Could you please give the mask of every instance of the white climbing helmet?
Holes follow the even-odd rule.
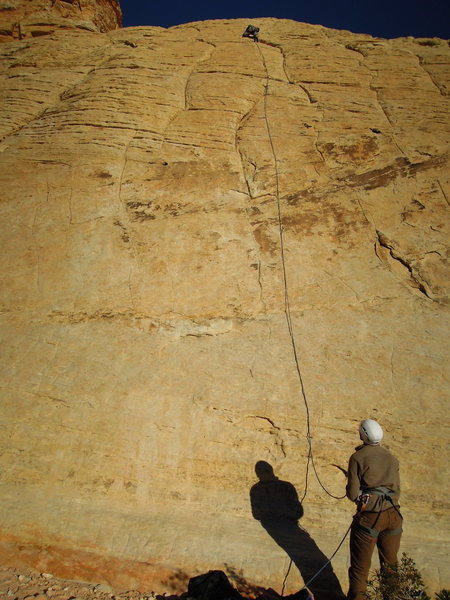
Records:
[[[374,445],[378,444],[382,441],[383,437],[383,431],[380,425],[374,420],[370,419],[366,419],[361,422],[359,429],[360,436],[363,442],[369,445]]]

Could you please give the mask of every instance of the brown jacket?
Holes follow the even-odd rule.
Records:
[[[379,445],[370,445],[364,444],[356,448],[356,452],[349,458],[346,492],[347,497],[352,501],[356,501],[360,493],[364,493],[366,488],[373,488],[381,486],[388,488],[394,491],[393,500],[394,505],[398,506],[398,501],[400,492],[399,464],[397,459],[388,451]],[[365,509],[368,511],[374,511],[385,510],[393,506],[389,500],[380,500],[380,497],[372,493]]]

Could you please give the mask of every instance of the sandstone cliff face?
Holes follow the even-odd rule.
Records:
[[[59,29],[66,29],[76,28],[100,32],[106,32],[120,27],[122,22],[122,15],[118,0],[0,0],[0,42],[10,41],[14,39],[19,40],[26,38],[47,35]]]
[[[256,19],[263,39],[259,45],[241,37],[247,20],[201,22],[172,28],[114,29],[114,2],[96,4],[112,10],[95,32],[77,27],[48,29],[49,34],[2,44],[0,146],[2,265],[1,308],[1,555],[3,564],[34,566],[61,576],[162,591],[182,585],[186,575],[223,567],[252,583],[280,589],[290,558],[251,515],[249,493],[257,460],[267,460],[281,479],[289,481],[304,495],[308,452],[307,419],[285,315],[285,290],[280,241],[283,247],[292,328],[308,402],[315,465],[324,486],[336,497],[344,493],[344,478],[332,463],[344,465],[358,440],[357,428],[360,418],[377,417],[386,429],[386,444],[401,460],[405,525],[403,549],[414,557],[432,586],[449,586],[446,547],[448,515],[447,430],[449,306],[449,46],[444,40],[385,40],[284,20]],[[310,468],[301,524],[324,555],[333,553],[354,512],[350,502],[327,497]],[[348,556],[346,543],[332,563],[345,591]],[[297,590],[302,579],[292,568],[286,587]]]

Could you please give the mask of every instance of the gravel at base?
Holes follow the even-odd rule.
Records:
[[[21,570],[10,568],[0,567],[0,600],[7,600],[156,600],[157,595],[152,593],[146,594],[133,590],[117,593],[104,584],[88,584],[60,579],[49,574],[28,570]]]

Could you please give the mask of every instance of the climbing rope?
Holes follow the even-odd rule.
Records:
[[[264,117],[270,146],[273,157],[275,174],[275,193],[277,205],[278,224],[280,244],[281,259],[284,288],[284,297],[285,315],[293,352],[296,369],[306,413],[308,452],[305,476],[305,487],[301,502],[306,498],[308,487],[309,468],[311,464],[318,482],[323,490],[331,497],[339,501],[347,496],[337,496],[328,491],[321,481],[314,461],[312,443],[311,427],[309,406],[306,393],[300,366],[300,358],[297,349],[292,321],[289,294],[289,290],[285,257],[284,230],[282,215],[280,195],[278,161],[273,141],[270,125],[267,114],[267,102],[269,87],[269,72],[264,55],[260,47],[259,43],[256,43],[266,74],[266,80],[264,92]]]
[[[303,587],[300,591],[307,589],[310,584],[315,580],[324,569],[328,566],[343,544],[352,527],[352,522],[344,534],[344,535],[339,544],[331,556],[317,572],[305,583]]]
[[[290,562],[286,573],[283,581],[281,593],[281,597],[283,597],[286,583],[288,577],[294,560],[290,559]]]

